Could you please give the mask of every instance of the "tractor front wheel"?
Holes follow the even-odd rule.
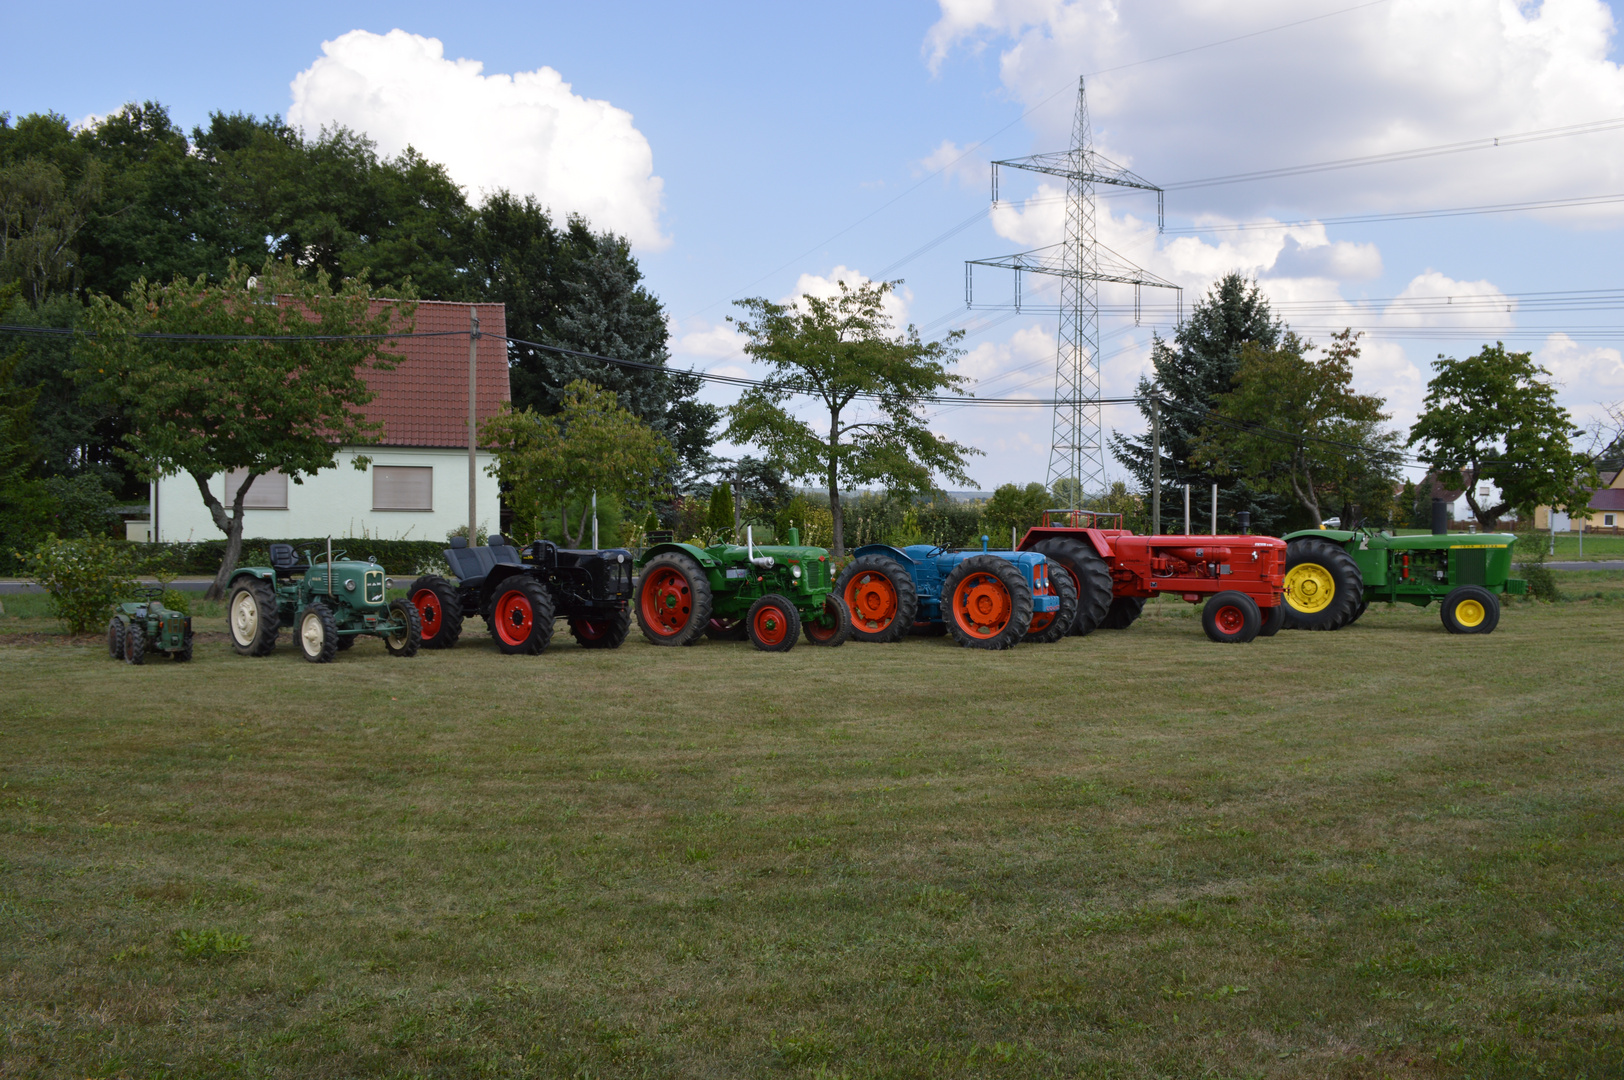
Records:
[[[1254,601],[1244,593],[1230,590],[1217,593],[1208,600],[1202,614],[1203,628],[1211,641],[1222,643],[1243,643],[1251,641],[1259,635],[1261,619],[1260,610]]]
[[[489,625],[500,652],[507,654],[538,655],[544,650],[550,642],[554,627],[554,607],[551,595],[544,586],[530,578],[515,574],[508,579],[493,598]]]
[[[125,624],[121,617],[115,616],[110,620],[107,630],[107,640],[110,659],[117,660],[123,659]]]
[[[853,634],[853,624],[847,606],[837,593],[831,592],[826,596],[823,610],[818,617],[802,620],[803,633],[809,644],[830,647],[843,645]]]
[[[906,635],[914,620],[918,605],[917,589],[911,575],[897,560],[881,555],[866,555],[855,560],[842,571],[834,586],[851,615],[852,629],[851,636],[860,641],[879,643],[896,642]]]
[[[183,634],[183,642],[180,648],[176,650],[171,654],[176,662],[189,662],[193,659],[194,647],[194,636],[189,624]]]
[[[942,588],[943,616],[950,632],[961,646],[993,650],[1007,649],[1021,641],[1030,627],[1032,616],[1032,600],[1030,588],[1016,564],[994,555],[976,555],[962,561],[950,572]]]
[[[757,600],[750,608],[745,621],[751,641],[759,651],[786,652],[793,648],[801,632],[801,621],[798,611],[788,599],[778,594],[769,594]]]
[[[591,620],[573,618],[569,620],[570,632],[580,647],[592,649],[614,649],[620,647],[629,633],[631,617],[629,609],[623,607],[612,615]]]
[[[650,559],[643,567],[636,598],[638,624],[645,638],[652,644],[672,646],[694,644],[710,624],[713,599],[709,580],[696,560],[683,552],[667,551]]]
[[[1049,583],[1059,601],[1058,610],[1053,612],[1034,613],[1031,624],[1024,640],[1028,642],[1044,644],[1053,643],[1066,635],[1068,629],[1076,623],[1077,598],[1074,580],[1069,572],[1053,564],[1045,563],[1045,570]]]
[[[1501,609],[1498,597],[1487,589],[1474,585],[1464,585],[1454,589],[1445,597],[1441,611],[1441,620],[1446,630],[1453,634],[1487,634],[1492,632],[1497,625]]]
[[[391,656],[414,657],[422,644],[422,632],[419,612],[415,604],[405,599],[392,600],[389,606],[391,621],[402,625],[385,636],[384,641],[386,649]],[[341,643],[346,640],[353,642],[353,636],[340,639],[340,648],[346,647]]]
[[[1291,629],[1337,630],[1352,621],[1363,598],[1363,578],[1356,563],[1343,547],[1330,541],[1307,537],[1288,542],[1284,591],[1287,625]]]
[[[295,620],[295,634],[301,653],[305,660],[314,663],[329,663],[336,657],[338,635],[335,616],[325,604],[314,602],[299,612]]]
[[[1077,598],[1076,617],[1066,633],[1085,636],[1104,624],[1113,601],[1113,587],[1109,569],[1104,561],[1089,543],[1067,537],[1050,537],[1033,544],[1030,550],[1044,554],[1052,565],[1056,565],[1071,575]]]
[[[1286,612],[1283,598],[1281,603],[1264,611],[1258,635],[1262,637],[1270,637],[1275,636],[1285,623]]]
[[[423,575],[413,583],[407,594],[418,611],[422,630],[422,646],[431,649],[447,649],[455,646],[463,629],[462,605],[456,588],[440,575]]]
[[[258,578],[242,577],[232,587],[227,606],[228,625],[234,650],[241,655],[258,657],[267,655],[274,650],[280,626],[277,598],[272,586]]]
[[[123,658],[126,663],[133,665],[143,665],[146,651],[146,640],[144,626],[140,621],[132,621],[126,627],[123,638],[124,652]]]

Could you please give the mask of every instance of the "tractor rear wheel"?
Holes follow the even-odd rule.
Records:
[[[407,594],[419,613],[422,630],[422,646],[431,649],[445,649],[455,647],[463,628],[462,606],[456,588],[440,575],[423,575],[413,583]]]
[[[1034,613],[1032,621],[1024,640],[1028,642],[1043,644],[1053,643],[1066,635],[1067,630],[1075,623],[1077,604],[1076,590],[1071,574],[1048,563],[1048,580],[1059,600],[1058,610],[1052,612]]]
[[[1211,641],[1222,643],[1248,643],[1258,636],[1261,620],[1260,610],[1254,601],[1244,593],[1230,590],[1216,593],[1207,601],[1202,614],[1203,628]]]
[[[951,571],[942,587],[942,612],[949,631],[962,646],[993,650],[1008,649],[1022,640],[1030,626],[1032,615],[1031,590],[1016,563],[993,555],[976,555],[962,561]]]
[[[234,650],[244,656],[265,656],[274,650],[280,626],[277,598],[274,589],[267,583],[257,578],[242,577],[232,586],[227,608],[228,625]]]
[[[114,616],[108,624],[107,633],[108,650],[110,659],[117,660],[123,659],[124,636],[124,622],[120,617]]]
[[[189,662],[193,659],[194,643],[193,631],[188,626],[183,635],[183,642],[180,648],[173,651],[171,655],[176,662]]]
[[[1350,622],[1363,598],[1362,576],[1356,563],[1342,546],[1329,541],[1308,537],[1288,542],[1284,592],[1287,627],[1294,629],[1337,630]]]
[[[830,592],[826,597],[823,611],[818,618],[802,618],[802,628],[806,641],[812,645],[832,647],[843,645],[852,635],[853,625],[847,606],[838,593]]]
[[[1109,570],[1105,562],[1088,543],[1067,537],[1048,537],[1032,545],[1031,550],[1043,553],[1052,564],[1057,564],[1070,573],[1077,596],[1077,615],[1067,634],[1086,635],[1103,624],[1112,604],[1112,583]]]
[[[1258,636],[1265,637],[1274,637],[1284,625],[1286,616],[1285,605],[1283,599],[1280,604],[1264,610]]]
[[[1106,616],[1100,625],[1102,629],[1121,630],[1127,628],[1141,616],[1147,598],[1126,596],[1113,598]]]
[[[391,656],[411,657],[416,655],[422,643],[422,634],[420,617],[417,607],[407,599],[398,599],[390,602],[391,621],[403,624],[403,628],[393,631],[384,637],[385,648]],[[353,637],[341,638],[339,647],[344,649],[343,641],[348,640],[353,643]],[[551,630],[551,619],[548,623],[549,639]]]
[[[654,557],[644,565],[636,595],[637,619],[643,636],[652,644],[672,646],[695,644],[710,624],[713,601],[711,586],[703,568],[690,556],[682,552],[668,551]]]
[[[146,640],[144,627],[140,621],[132,621],[126,627],[123,639],[123,658],[126,663],[133,665],[143,665],[146,651]]]
[[[294,624],[296,641],[305,660],[314,663],[329,663],[336,657],[338,634],[335,616],[325,604],[314,602],[297,613]]]
[[[1360,619],[1367,609],[1369,604],[1368,599],[1361,599],[1361,600],[1354,613],[1344,626],[1351,626]]]
[[[620,647],[629,633],[631,614],[629,608],[621,608],[618,612],[606,617],[595,619],[570,619],[568,626],[579,647],[593,649],[614,649]]]
[[[866,555],[855,560],[842,571],[834,586],[851,614],[852,637],[860,641],[879,643],[900,641],[912,625],[918,608],[917,590],[910,572],[894,559],[881,555]]]
[[[1445,629],[1454,634],[1489,634],[1496,628],[1500,614],[1501,608],[1497,595],[1482,587],[1474,585],[1462,585],[1447,594],[1442,605],[1441,618]]]
[[[543,585],[528,576],[515,574],[506,579],[492,599],[492,611],[489,622],[492,635],[500,651],[506,654],[538,655],[545,650],[551,639],[554,628],[554,605],[551,595]]]
[[[798,611],[788,599],[778,594],[768,594],[757,600],[750,608],[745,621],[751,641],[761,651],[786,652],[792,649],[801,633],[801,622]]]

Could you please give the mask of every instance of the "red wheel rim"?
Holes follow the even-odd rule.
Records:
[[[504,643],[513,646],[523,645],[532,633],[534,617],[530,602],[523,592],[515,590],[502,595],[497,602],[495,614],[497,634]]]
[[[823,642],[833,639],[839,632],[837,613],[833,610],[833,604],[826,601],[824,609],[824,616],[837,625],[825,627],[814,621],[808,621],[804,623],[804,628],[811,641]]]
[[[594,641],[607,635],[609,623],[605,622],[597,622],[585,620],[577,620],[573,625],[577,633],[581,638]]]
[[[777,645],[785,640],[789,624],[783,612],[773,605],[764,607],[755,614],[753,621],[755,635],[760,642],[766,645]]]
[[[855,625],[871,632],[882,630],[888,626],[897,614],[899,603],[895,586],[886,575],[875,571],[866,571],[854,575],[848,581],[844,591],[844,598]]]
[[[691,587],[685,575],[675,567],[661,566],[652,571],[643,581],[639,599],[645,627],[662,636],[672,636],[682,631],[688,624],[692,605]]]
[[[953,596],[953,615],[960,629],[974,638],[982,639],[994,637],[1003,631],[1012,617],[1013,605],[1009,592],[1000,579],[990,573],[978,572],[967,575],[956,587]]]
[[[1035,613],[1029,627],[1029,633],[1037,633],[1043,631],[1053,622],[1057,615],[1055,612],[1042,612]]]
[[[412,598],[412,602],[419,612],[421,624],[421,636],[424,641],[430,640],[436,636],[441,626],[441,610],[439,598],[433,590],[424,589],[418,591]]]
[[[1233,636],[1238,634],[1243,630],[1245,623],[1245,614],[1239,607],[1232,605],[1225,605],[1216,612],[1214,618],[1215,624],[1221,632],[1227,636]]]

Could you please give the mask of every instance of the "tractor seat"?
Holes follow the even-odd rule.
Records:
[[[272,543],[269,547],[269,555],[272,568],[277,577],[286,577],[299,570],[308,569],[308,567],[299,565],[295,551],[292,545],[284,543]]]
[[[493,567],[498,564],[507,565],[522,565],[522,560],[519,552],[501,534],[490,537],[487,550],[491,553]]]

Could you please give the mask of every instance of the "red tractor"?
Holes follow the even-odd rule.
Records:
[[[1285,541],[1264,536],[1137,535],[1120,527],[1120,514],[1089,511],[1046,510],[1042,525],[1029,529],[1016,548],[1044,553],[1050,563],[1065,568],[1078,588],[1077,616],[1070,633],[1087,634],[1097,628],[1124,629],[1137,619],[1147,598],[1174,594],[1193,604],[1206,600],[1202,621],[1207,636],[1215,642],[1236,643],[1276,634],[1284,623],[1283,587],[1286,556]]]

